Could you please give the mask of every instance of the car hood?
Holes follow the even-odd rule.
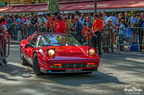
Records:
[[[49,47],[43,47],[43,49],[47,51],[47,50],[52,49],[54,49],[56,53],[56,55],[61,56],[81,56],[88,55],[88,53],[87,52],[90,47],[84,46],[52,46],[54,47],[51,46]],[[46,53],[47,53],[47,52],[46,51]]]
[[[38,49],[37,47],[37,51],[40,53],[38,54],[40,57],[40,59],[42,55],[43,56],[42,60],[43,59],[47,60],[48,57],[49,60],[53,60],[57,61],[62,60],[66,60],[64,61],[68,60],[70,61],[71,60],[79,60],[84,61],[89,60],[93,61],[91,60],[97,60],[95,59],[99,60],[99,58],[96,53],[94,56],[90,56],[88,53],[88,50],[91,48],[87,46],[50,46],[46,47],[42,47]],[[53,57],[49,57],[48,54],[48,50],[50,49],[54,49],[55,51],[55,56]]]
[[[85,50],[85,48],[84,47],[76,46],[62,46],[60,47],[56,47],[55,50],[57,53],[70,53],[68,54],[74,53],[78,53],[78,54],[82,53],[86,53]]]

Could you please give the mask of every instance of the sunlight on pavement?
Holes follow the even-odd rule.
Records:
[[[144,59],[140,59],[132,58],[126,58],[126,60],[137,62],[144,63]]]

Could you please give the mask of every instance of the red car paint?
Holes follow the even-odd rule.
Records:
[[[42,72],[45,71],[45,73],[49,73],[46,71],[51,70],[56,70],[58,72],[60,70],[64,70],[62,71],[69,69],[71,70],[76,69],[87,70],[85,69],[93,70],[98,68],[99,67],[100,59],[97,55],[98,54],[93,54],[95,55],[91,56],[88,54],[88,50],[91,48],[87,46],[51,46],[37,47],[33,48],[31,47],[27,47],[26,49],[26,44],[28,44],[30,39],[31,39],[36,35],[68,35],[70,34],[56,33],[38,33],[34,34],[24,40],[23,39],[20,43],[20,49],[22,52],[25,58],[29,63],[33,65],[33,57],[35,53],[37,55],[38,65],[40,69]],[[72,68],[50,68],[51,63],[52,64],[57,64],[55,63],[66,64],[76,64],[91,63],[95,63],[98,65],[94,67],[88,67]],[[50,49],[53,49],[55,51],[55,55],[54,57],[50,57],[48,54],[48,50]],[[51,73],[53,73],[52,71]]]

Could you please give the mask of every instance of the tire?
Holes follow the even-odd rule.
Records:
[[[38,75],[42,74],[40,71],[40,69],[38,65],[38,62],[36,54],[34,54],[33,61],[33,69],[35,74]]]
[[[24,56],[21,50],[20,51],[20,60],[22,65],[28,65],[29,64],[24,57]]]

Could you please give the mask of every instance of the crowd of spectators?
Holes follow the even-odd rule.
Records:
[[[5,18],[5,20],[2,24],[7,26],[7,29],[5,26],[5,30],[11,35],[13,39],[17,39],[19,29],[20,31],[21,29],[23,39],[30,35],[31,35],[35,32],[48,32],[65,33],[69,33],[73,35],[81,44],[86,44],[92,47],[98,46],[99,55],[101,55],[101,39],[103,36],[103,44],[110,44],[111,42],[106,40],[110,38],[110,34],[112,36],[113,41],[115,41],[115,35],[119,35],[119,45],[121,45],[120,47],[122,50],[123,46],[120,44],[123,44],[123,34],[127,26],[128,27],[144,27],[144,13],[138,14],[134,12],[133,14],[132,12],[132,16],[129,16],[128,13],[118,13],[120,14],[111,13],[109,17],[106,12],[98,13],[97,14],[89,13],[88,14],[80,13],[79,11],[75,11],[74,15],[70,13],[62,14],[59,15],[58,12],[54,12],[53,14],[46,13],[48,14],[44,14],[41,12],[37,13],[39,14],[29,15],[20,15],[8,14],[5,16],[1,16],[1,18]],[[107,31],[101,29],[103,28],[113,28],[112,32],[113,31],[112,35]],[[140,35],[140,44],[142,44],[143,36],[143,32],[136,33]],[[108,48],[104,48],[104,51],[108,51]],[[142,48],[140,45],[140,50],[142,50]],[[102,32],[103,30],[103,34]]]

